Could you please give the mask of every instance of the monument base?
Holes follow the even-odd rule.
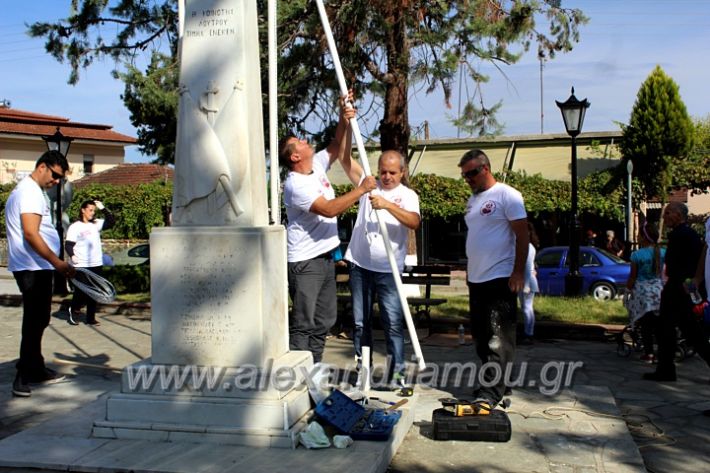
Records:
[[[246,366],[229,368],[151,364],[148,360],[129,365],[123,372],[121,392],[110,395],[106,402],[106,419],[94,421],[92,437],[99,438],[224,444],[263,447],[295,448],[297,441],[297,435],[305,426],[305,418],[311,407],[309,395],[304,380],[312,366],[311,352],[290,352],[265,367]]]
[[[238,367],[248,364],[262,366],[289,351],[288,328],[288,300],[286,250],[286,232],[283,226],[263,227],[170,227],[153,229],[150,237],[152,325],[151,361],[158,364]]]

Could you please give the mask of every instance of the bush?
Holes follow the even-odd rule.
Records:
[[[140,265],[124,265],[108,267],[104,267],[104,277],[112,282],[116,290],[117,294],[150,292],[150,268],[149,264],[142,264]]]
[[[12,190],[15,186],[15,183],[9,183],[0,185],[0,236],[4,237],[6,235],[5,218],[5,206],[8,198]]]
[[[165,227],[172,203],[172,184],[157,181],[150,184],[143,184],[135,186],[127,185],[102,185],[94,184],[76,190],[68,211],[71,220],[75,221],[78,216],[81,203],[87,200],[101,200],[113,214],[116,220],[115,226],[101,233],[103,238],[126,239],[147,239],[153,227]]]

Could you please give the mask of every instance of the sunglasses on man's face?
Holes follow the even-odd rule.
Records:
[[[483,169],[485,165],[480,165],[478,167],[465,172],[460,173],[464,179],[469,179],[473,178],[479,174]]]
[[[59,180],[63,178],[64,176],[65,175],[56,172],[49,167],[47,168],[50,170],[51,174],[53,180]]]

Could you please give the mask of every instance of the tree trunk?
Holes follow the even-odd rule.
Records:
[[[387,32],[386,48],[387,52],[387,71],[385,81],[385,91],[384,116],[380,123],[381,145],[381,150],[398,150],[403,156],[408,157],[408,148],[410,133],[410,129],[408,121],[408,77],[410,57],[410,46],[407,38],[405,17],[408,13],[408,9],[399,7],[396,2],[389,2],[386,8],[389,28]]]

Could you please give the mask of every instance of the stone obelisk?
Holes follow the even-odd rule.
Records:
[[[286,233],[282,225],[268,226],[265,158],[263,139],[256,0],[187,0],[181,2],[179,108],[172,227],[154,229],[151,235],[152,358],[128,367],[123,372],[122,392],[107,399],[107,419],[95,422],[93,434],[100,437],[198,441],[267,446],[293,446],[295,437],[310,406],[307,390],[301,381],[303,372],[313,366],[310,353],[288,351],[287,308]],[[164,383],[166,373],[172,373],[184,381]],[[140,373],[156,373],[152,384],[139,377]]]

